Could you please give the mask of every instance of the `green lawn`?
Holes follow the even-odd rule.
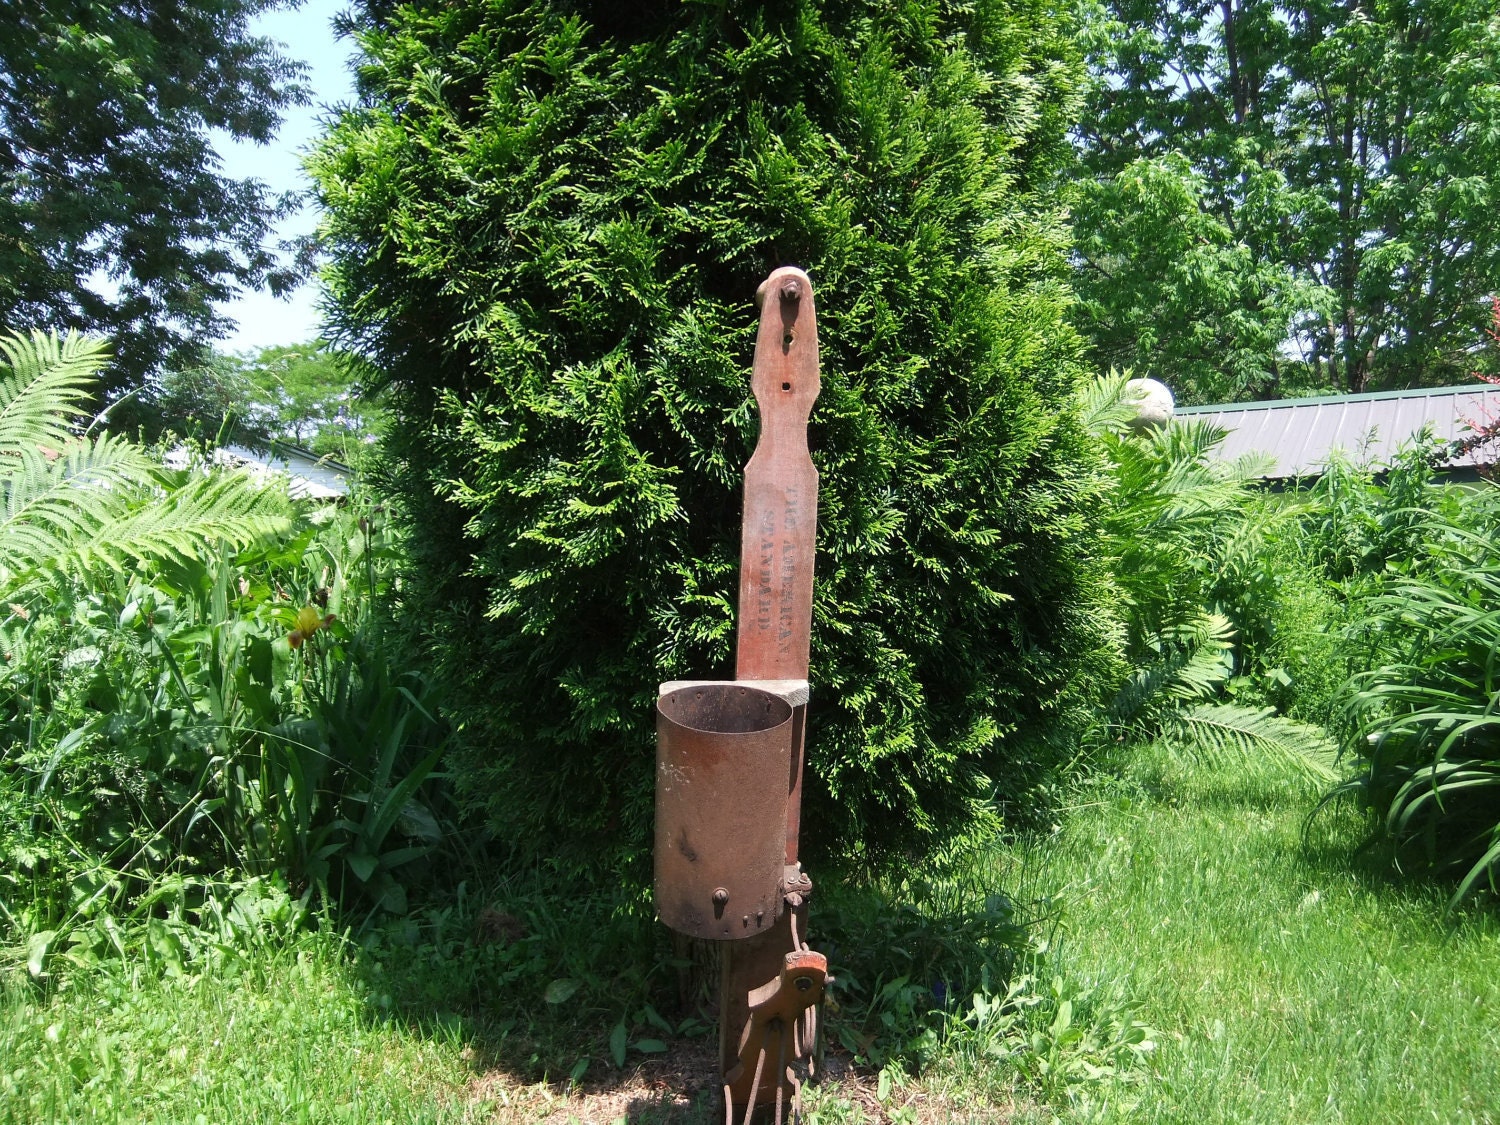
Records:
[[[1229,778],[1144,751],[1126,784],[1106,785],[1098,802],[1074,811],[1031,873],[1065,897],[1064,960],[1072,971],[1118,982],[1144,1003],[1143,1017],[1162,1033],[1150,1081],[1133,1109],[1103,1114],[1106,1119],[1204,1124],[1216,1122],[1460,1123],[1500,1121],[1500,926],[1491,912],[1444,921],[1442,891],[1393,885],[1350,864],[1359,821],[1347,810],[1316,820],[1306,841],[1302,833],[1310,795],[1285,778]]]
[[[1301,827],[1311,796],[1286,778],[1224,778],[1148,749],[1124,778],[1090,786],[1050,839],[987,852],[975,877],[1050,910],[1050,945],[1042,975],[1063,977],[1083,1018],[1090,996],[1135,999],[1159,1046],[1131,1081],[1084,1080],[1049,1109],[1000,1052],[987,1055],[954,1037],[920,1078],[895,1081],[877,1105],[874,1080],[818,1091],[810,1102],[814,1122],[927,1121],[1270,1123],[1500,1122],[1500,925],[1491,911],[1444,921],[1442,891],[1391,884],[1350,859],[1359,821],[1347,811],[1319,820],[1305,843]],[[351,958],[334,938],[309,933],[247,965],[232,962],[188,978],[155,978],[116,967],[77,973],[49,992],[14,978],[0,991],[0,1121],[357,1122],[594,1120],[595,1109],[664,1121],[681,1119],[664,1099],[670,1076],[642,1084],[636,1053],[623,1071],[607,1063],[601,1042],[616,1017],[608,999],[623,987],[609,974],[648,953],[604,941],[595,960],[559,969],[546,959],[565,936],[533,913],[530,936],[506,948],[439,941],[411,926],[409,949],[389,943]],[[565,1010],[524,1001],[525,989],[562,970],[598,984],[572,1039]],[[557,1082],[580,1055],[593,1052],[583,1086],[602,1082],[585,1102],[535,1085],[544,1074]],[[701,1032],[673,1050],[704,1050]],[[539,1007],[541,1024],[513,1018]],[[687,1118],[710,1120],[706,1103]]]
[[[0,1121],[55,1122],[94,1121],[250,1122],[265,1125],[299,1122],[425,1122],[458,1116],[444,1111],[468,1077],[458,1037],[437,1025],[418,1030],[372,1016],[364,994],[331,940],[311,934],[252,969],[222,966],[202,977],[132,981],[121,970],[89,972],[45,999],[28,986],[11,983],[0,995]]]

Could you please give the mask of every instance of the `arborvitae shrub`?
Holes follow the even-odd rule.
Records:
[[[803,265],[816,285],[824,383],[809,436],[822,481],[811,677],[814,683],[806,837],[811,846],[882,857],[918,853],[999,808],[1013,816],[1072,743],[1100,679],[1114,675],[1117,641],[1093,549],[1100,476],[1073,407],[1079,343],[1064,323],[1064,226],[1050,191],[1079,72],[1047,2],[665,2],[640,6],[548,0],[441,0],[363,17],[363,107],[341,115],[312,161],[327,219],[332,305],[340,337],[387,372],[396,403],[388,470],[412,528],[410,593],[422,612],[463,738],[452,774],[499,840],[580,868],[616,871],[649,848],[656,684],[663,679],[732,676],[741,474],[757,433],[749,387],[757,284],[778,264]]]

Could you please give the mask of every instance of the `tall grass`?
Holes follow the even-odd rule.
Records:
[[[1295,775],[1228,771],[1152,749],[1140,755],[1125,779],[1099,785],[1043,853],[1041,876],[1064,901],[1064,940],[1077,971],[1115,982],[1143,1004],[1141,1017],[1162,1033],[1151,1083],[1079,1118],[1200,1125],[1271,1123],[1493,1122],[1500,1113],[1500,937],[1500,923],[1487,911],[1444,920],[1445,895],[1436,889],[1388,882],[1376,866],[1350,867],[1348,855],[1364,830],[1354,810],[1334,810],[1305,838],[1303,828],[1313,791]]]

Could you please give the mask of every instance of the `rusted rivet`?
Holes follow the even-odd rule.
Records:
[[[750,923],[750,918],[748,914],[742,917],[742,925],[747,929]]]
[[[764,911],[757,911],[756,917],[756,921],[758,926],[762,923],[764,915]]]
[[[719,905],[724,905],[729,900],[729,893],[727,889],[723,887],[718,887],[713,891],[712,896],[713,901]]]

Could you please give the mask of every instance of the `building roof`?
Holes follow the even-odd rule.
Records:
[[[1500,386],[1478,385],[1178,408],[1174,416],[1186,419],[1201,419],[1230,432],[1217,453],[1228,460],[1250,453],[1263,453],[1274,459],[1274,467],[1264,475],[1270,480],[1321,474],[1335,448],[1364,462],[1386,463],[1402,444],[1429,422],[1437,439],[1454,440],[1469,435],[1474,425],[1500,419]],[[1451,467],[1471,470],[1497,462],[1495,443],[1488,443],[1452,459]]]
[[[279,442],[270,450],[260,451],[241,446],[228,446],[216,451],[216,460],[241,467],[258,477],[273,475],[286,477],[288,493],[294,498],[318,501],[337,500],[348,495],[351,471],[347,466],[299,447]]]
[[[277,441],[270,450],[258,450],[236,444],[213,449],[210,455],[213,464],[244,471],[261,484],[273,477],[284,480],[289,495],[294,499],[316,501],[339,501],[348,495],[352,469],[328,457],[321,457],[306,448]],[[170,468],[183,469],[195,464],[198,455],[183,444],[165,453],[164,461]]]

